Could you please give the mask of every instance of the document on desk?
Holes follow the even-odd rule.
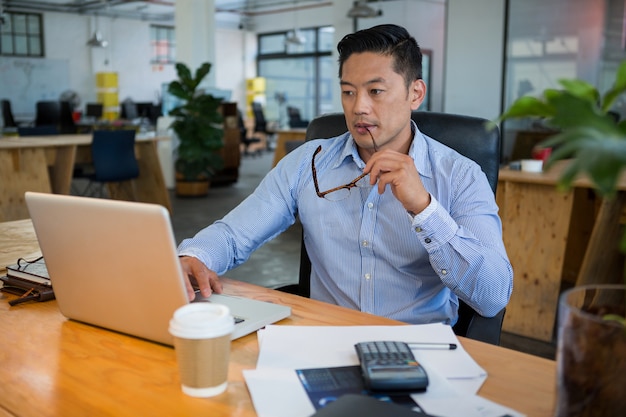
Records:
[[[428,372],[430,383],[426,392],[410,395],[427,413],[443,417],[463,415],[480,417],[521,416],[521,414],[475,395],[488,375],[465,351],[449,326],[441,324],[386,326],[293,326],[271,325],[258,332],[260,351],[256,369],[244,371],[244,376],[259,416],[286,417],[309,416],[315,412],[315,408],[310,401],[296,374],[296,370],[301,369],[358,365],[354,343],[376,340],[399,340],[410,344],[429,343],[457,344],[457,349],[413,349],[414,356]]]

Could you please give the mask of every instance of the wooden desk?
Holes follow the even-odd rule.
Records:
[[[274,153],[273,166],[274,166],[287,154],[285,144],[289,141],[300,141],[304,142],[306,133],[306,129],[298,129],[280,130],[276,132],[277,136],[276,148]]]
[[[28,218],[28,213],[24,198],[24,191],[34,191],[63,194],[69,194],[72,179],[74,163],[90,161],[90,147],[92,134],[85,135],[65,135],[26,137],[0,137],[0,221],[4,221]],[[136,194],[139,201],[161,204],[171,211],[169,196],[159,162],[156,140],[169,140],[169,137],[138,137],[136,143],[136,153],[139,165],[140,175],[135,181]],[[109,188],[113,198],[128,199],[123,188],[112,184]]]
[[[220,396],[207,399],[192,398],[182,393],[173,349],[168,347],[65,319],[59,312],[56,301],[9,306],[5,299],[0,300],[0,416],[90,416],[103,415],[126,416],[164,416],[183,415],[240,416],[256,416],[242,373],[243,369],[254,369],[259,350],[256,334],[249,335],[232,342],[228,390]],[[555,397],[556,362],[468,339],[461,338],[463,346],[489,375],[478,394],[534,417],[552,416]],[[224,278],[225,292],[292,306],[292,316],[279,323],[288,325],[399,325],[399,322]],[[29,253],[38,250],[29,220],[0,223],[0,243],[0,254],[13,260],[22,249]],[[15,246],[21,234],[20,249]]]
[[[503,224],[503,238],[514,272],[514,287],[503,325],[505,331],[545,341],[553,341],[558,299],[563,285],[569,286],[595,282],[623,282],[623,260],[617,248],[621,233],[619,223],[625,197],[621,191],[615,199],[601,201],[592,190],[592,183],[586,178],[577,179],[569,192],[559,191],[556,186],[569,161],[561,161],[546,173],[532,173],[501,169],[496,196]],[[619,190],[626,190],[626,179],[622,178],[618,186]]]

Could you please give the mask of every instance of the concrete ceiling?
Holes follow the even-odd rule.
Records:
[[[54,12],[129,18],[149,21],[166,22],[173,22],[174,18],[175,0],[0,0],[0,13],[4,11],[43,12]],[[216,12],[239,15],[243,17],[251,17],[257,15],[275,13],[290,10],[322,6],[332,4],[332,0],[215,0]]]

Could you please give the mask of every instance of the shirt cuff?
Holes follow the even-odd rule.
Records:
[[[431,200],[429,204],[423,211],[419,213],[414,215],[410,212],[406,212],[413,225],[424,222],[425,220],[437,210],[439,204],[435,198],[431,194]]]

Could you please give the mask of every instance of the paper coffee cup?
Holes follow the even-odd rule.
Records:
[[[186,305],[176,310],[170,322],[169,330],[174,338],[174,343],[181,381],[182,391],[188,395],[196,397],[209,397],[217,395],[225,391],[227,387],[227,382],[231,337],[234,327],[234,321],[227,306],[217,304],[201,302]]]
[[[521,161],[521,170],[527,172],[533,172],[537,173],[542,172],[543,166],[543,161],[540,159],[525,159]]]

